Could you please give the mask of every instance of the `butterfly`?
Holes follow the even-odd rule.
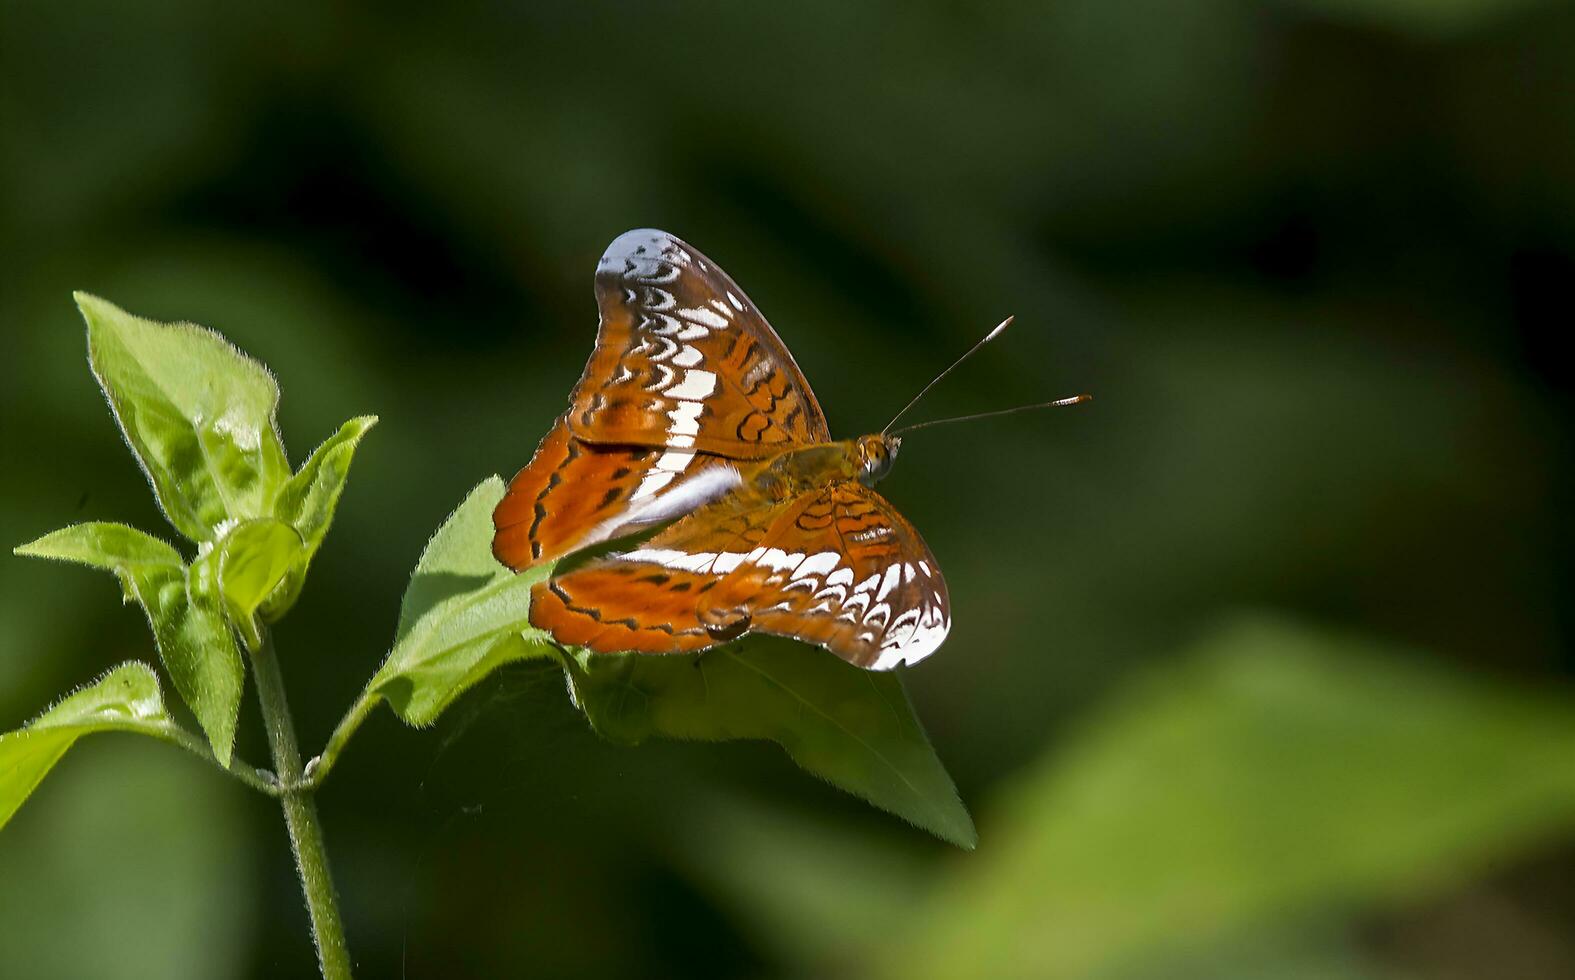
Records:
[[[918,662],[938,649],[952,625],[948,590],[935,558],[913,525],[872,488],[893,466],[902,438],[884,432],[836,442],[810,386],[781,339],[732,278],[697,250],[666,232],[644,229],[619,235],[601,257],[594,280],[600,320],[596,346],[569,403],[495,509],[493,554],[518,572],[661,526],[633,547],[565,566],[531,588],[530,621],[559,642],[601,652],[679,653],[701,651],[752,633],[776,634],[819,645],[858,667],[881,670]]]

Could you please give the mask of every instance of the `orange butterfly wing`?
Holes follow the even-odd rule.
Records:
[[[744,621],[736,610],[749,590],[748,582],[734,582],[724,591],[717,588],[728,572],[738,566],[738,557],[754,550],[793,502],[765,507],[751,506],[735,498],[724,498],[671,525],[633,552],[597,560],[536,585],[532,591],[530,618],[533,625],[551,632],[557,641],[605,652],[679,653],[703,649],[739,635]],[[638,556],[655,552],[670,558],[664,562],[647,561]]]
[[[507,494],[494,511],[494,555],[504,564],[519,569],[550,560],[612,536],[617,531],[618,515],[622,514],[659,457],[659,451],[644,447],[597,447],[574,440],[561,418],[542,440],[529,464],[512,479]],[[603,535],[597,530],[611,522]]]
[[[919,661],[939,646],[950,627],[949,595],[936,561],[912,525],[872,488],[844,482],[770,507],[751,507],[742,501],[723,500],[673,525],[636,549],[599,560],[533,587],[531,622],[563,641],[601,652],[633,651],[662,653],[702,650],[751,631],[782,635],[821,645],[854,665],[878,670]]]
[[[494,555],[504,564],[519,570],[695,510],[739,485],[738,473],[726,460],[760,459],[788,447],[830,441],[823,413],[784,344],[732,279],[692,247],[661,231],[640,230],[623,234],[608,247],[597,268],[596,291],[601,317],[596,348],[571,398],[571,406],[542,441],[530,463],[517,474],[495,512]]]
[[[852,482],[835,484],[812,499],[793,519],[792,525],[775,528],[764,544],[777,551],[775,566],[755,604],[752,629],[821,645],[857,666],[879,670],[920,661],[938,648],[950,629],[949,592],[936,560],[916,529],[887,500],[871,488]],[[772,551],[759,561],[770,562]]]
[[[694,248],[666,233],[645,228],[620,235],[603,254],[594,280],[601,318],[596,347],[565,414],[572,434],[587,442],[692,449],[736,459],[760,459],[791,446],[831,441],[824,415],[787,348],[747,296],[727,274]]]

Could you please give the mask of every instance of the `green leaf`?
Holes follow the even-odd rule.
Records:
[[[956,844],[972,848],[976,838],[972,822],[912,712],[897,677],[855,669],[823,651],[790,642],[768,640],[743,650],[731,648],[696,657],[600,656],[577,653],[565,661],[578,702],[598,733],[615,740],[633,743],[652,735],[697,739],[761,738],[776,741],[805,769]],[[368,686],[366,698],[384,698],[409,725],[429,725],[462,692],[506,662],[557,654],[558,647],[528,620],[531,587],[552,573],[551,564],[515,575],[492,558],[492,512],[504,494],[503,482],[494,476],[478,486],[438,530],[424,552],[405,594],[394,649]]]
[[[19,555],[66,560],[112,571],[120,582],[127,602],[136,601],[147,615],[159,653],[177,690],[194,713],[222,766],[229,763],[245,671],[225,611],[216,562],[223,560],[222,549],[212,562],[200,559],[189,571],[172,546],[139,530],[113,523],[86,523],[59,530],[14,550]],[[242,582],[257,577],[255,567],[237,577]],[[242,587],[238,593],[244,600],[246,590]]]
[[[73,562],[117,572],[123,568],[136,565],[169,565],[184,567],[179,551],[166,542],[125,524],[106,522],[88,522],[63,528],[13,550],[19,556],[36,557]]]
[[[894,673],[873,673],[850,665],[826,651],[784,639],[762,637],[695,655],[604,655],[576,652],[568,667],[576,699],[597,732],[614,741],[636,743],[650,736],[701,740],[766,739],[779,743],[802,768],[954,844],[971,849],[978,842],[974,825],[913,712],[899,679]]]
[[[1518,850],[1575,829],[1575,696],[1570,691],[1499,687],[1365,642],[1270,621],[1250,620],[1220,634],[1083,726],[1005,801],[990,852],[933,890],[933,901],[889,947],[885,975],[908,977],[995,976],[1100,977],[1258,933],[1298,915],[1313,918],[1425,896],[1493,866]]]
[[[550,566],[517,575],[492,558],[492,511],[505,493],[502,481],[495,475],[477,486],[434,535],[418,563],[403,600],[395,644],[386,661],[367,687],[369,696],[384,698],[408,725],[429,725],[455,698],[505,662],[550,655],[551,641],[528,623],[530,586],[550,572]]]
[[[223,601],[230,622],[243,634],[250,650],[259,647],[262,639],[255,615],[259,607],[281,584],[298,562],[303,549],[302,537],[290,525],[271,518],[243,521],[227,530],[215,544],[202,546],[198,559],[193,562],[190,575],[201,581],[203,591],[216,590]]]
[[[143,663],[129,662],[116,667],[91,684],[70,695],[21,729],[0,736],[0,829],[5,824],[75,741],[85,734],[103,731],[130,731],[164,738],[176,730],[163,705],[155,673]]]
[[[350,420],[314,451],[297,472],[280,490],[274,504],[274,516],[294,527],[304,545],[292,566],[286,581],[263,606],[263,615],[271,621],[280,617],[294,602],[300,591],[310,564],[328,531],[355,452],[362,437],[377,421],[376,416],[362,416]]]
[[[237,718],[244,685],[244,668],[217,583],[201,565],[189,570],[152,569],[129,577],[133,595],[146,612],[163,662],[178,692],[194,713],[221,766],[229,766]]]
[[[288,466],[274,419],[279,393],[273,378],[261,364],[246,356],[213,331],[190,324],[164,324],[138,318],[97,297],[79,292],[75,297],[88,326],[89,361],[126,438],[153,487],[161,508],[178,531],[193,541],[209,541],[223,522],[271,515],[275,493],[288,477]]]

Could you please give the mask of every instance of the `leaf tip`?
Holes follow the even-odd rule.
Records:
[[[55,542],[65,533],[69,532],[72,528],[65,528],[45,534],[26,543],[15,546],[12,550],[13,556],[48,559],[59,559],[63,557],[55,546]]]
[[[938,839],[968,852],[977,851],[979,835],[971,814],[958,796],[952,795],[949,800],[922,817],[918,814],[901,812],[871,798],[864,796],[872,803],[895,814],[919,829],[932,835]]]
[[[965,823],[958,827],[949,829],[945,836],[946,840],[965,851],[972,852],[977,850],[979,840],[976,827],[971,818],[964,813]]]
[[[109,301],[87,291],[77,290],[72,293],[73,299],[79,311],[88,323],[90,327],[94,325],[96,320],[104,316],[124,313],[121,309]]]
[[[358,443],[361,438],[378,423],[379,419],[377,415],[368,414],[353,417],[345,422],[340,428],[340,436],[351,445]]]

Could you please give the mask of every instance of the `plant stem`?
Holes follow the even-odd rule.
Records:
[[[303,783],[302,765],[271,633],[263,632],[263,641],[251,654],[264,722],[281,787],[280,799],[309,914],[322,975],[327,980],[351,980],[351,964],[311,787]]]
[[[220,764],[206,741],[186,730],[171,725],[159,738],[186,750],[216,766],[252,788],[269,796],[278,797],[282,795],[279,782],[272,773],[257,769],[232,754],[228,768]],[[129,729],[139,732],[143,729]]]
[[[308,764],[305,779],[306,786],[314,790],[320,785],[334,765],[340,753],[351,737],[381,699],[368,691],[362,693],[333,732],[321,753]]]

